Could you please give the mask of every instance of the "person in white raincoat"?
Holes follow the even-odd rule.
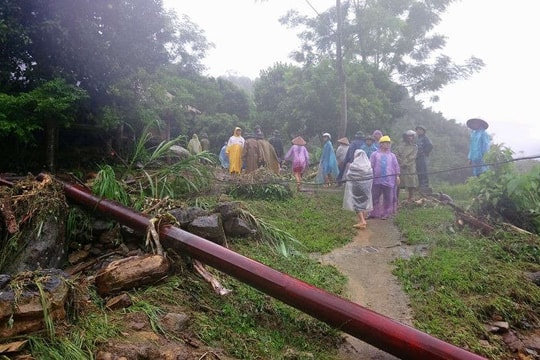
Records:
[[[354,160],[350,165],[344,177],[346,184],[344,192],[343,205],[343,209],[354,211],[357,215],[358,219],[358,223],[353,225],[356,229],[365,229],[367,225],[366,219],[369,212],[373,209],[372,198],[372,194],[373,172],[371,163],[366,154],[363,150],[359,149],[354,152]]]

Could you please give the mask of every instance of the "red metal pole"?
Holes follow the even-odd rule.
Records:
[[[172,226],[163,226],[160,230],[161,243],[166,247],[187,253],[194,258],[238,279],[243,282],[312,316],[336,328],[400,358],[406,359],[447,360],[480,360],[485,358],[450,344],[349,301],[266,266],[198,236]],[[139,232],[145,232],[150,219],[113,201],[99,199],[79,185],[71,185],[64,183],[64,190],[68,198],[80,204],[106,215]]]

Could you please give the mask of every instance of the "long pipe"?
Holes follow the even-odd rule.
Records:
[[[243,282],[336,328],[402,359],[480,360],[485,358],[431,336],[418,330],[316,287],[243,256],[205,239],[167,224],[159,229],[161,243],[166,247],[188,254],[194,258],[238,279]],[[66,196],[77,203],[110,217],[139,232],[145,232],[149,223],[149,218],[113,201],[101,199],[94,196],[81,186],[63,183]]]

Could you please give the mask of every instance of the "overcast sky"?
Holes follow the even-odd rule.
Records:
[[[489,0],[464,0],[453,3],[444,15],[438,32],[448,37],[448,44],[444,53],[461,62],[472,55],[481,58],[486,64],[483,70],[469,79],[448,86],[439,93],[440,102],[433,104],[426,101],[424,105],[459,123],[465,123],[470,117],[481,117],[490,123],[488,132],[494,136],[494,142],[503,143],[511,148],[520,156],[540,155],[540,121],[537,106],[540,102],[538,87],[540,86],[540,72],[536,54],[538,46],[538,19],[540,15],[540,1],[534,0],[493,1]],[[197,25],[203,29],[208,40],[216,45],[204,62],[208,69],[207,75],[218,76],[230,73],[255,78],[263,70],[278,62],[290,62],[287,55],[300,45],[295,30],[279,25],[278,18],[293,8],[311,17],[316,14],[305,0],[271,0],[264,2],[252,0],[165,0],[165,6],[175,9],[177,13],[188,15]],[[320,12],[335,5],[335,0],[310,0],[311,4]]]

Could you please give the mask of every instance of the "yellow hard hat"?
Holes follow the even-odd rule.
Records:
[[[391,143],[391,139],[390,138],[388,135],[386,135],[382,136],[379,140],[379,143],[387,142]]]

